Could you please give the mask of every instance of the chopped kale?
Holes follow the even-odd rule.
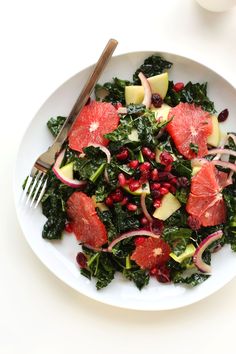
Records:
[[[135,270],[131,269],[126,269],[123,271],[123,275],[129,280],[133,281],[139,290],[140,290],[149,283],[150,276],[147,271],[140,269]]]
[[[173,252],[178,256],[182,253],[183,253],[186,247],[190,240],[190,238],[192,234],[192,230],[188,228],[179,227],[173,226],[175,227],[168,227],[164,228],[163,235],[164,240],[171,246]]]
[[[131,85],[131,83],[127,80],[122,80],[116,77],[114,77],[112,82],[107,82],[103,85],[97,84],[95,88],[95,95],[97,100],[100,100],[106,102],[110,102],[114,104],[118,103],[125,104],[125,95],[124,97],[125,91],[125,86]]]
[[[180,283],[185,284],[191,287],[195,287],[195,286],[200,284],[209,278],[210,275],[199,273],[193,273],[192,275],[185,277],[182,274],[182,272],[176,272],[172,279],[174,283]]]
[[[211,113],[215,113],[214,103],[208,98],[207,93],[207,83],[192,83],[191,81],[186,84],[183,89],[177,92],[174,89],[174,84],[172,80],[171,82],[170,80],[167,94],[164,100],[167,104],[173,107],[177,105],[181,102],[193,103],[197,105],[202,107],[205,111],[207,111]]]
[[[50,131],[55,138],[59,133],[66,119],[66,117],[58,116],[59,117],[53,118],[53,117],[48,120],[47,125]]]
[[[147,78],[153,76],[163,73],[166,69],[170,69],[172,65],[172,63],[168,61],[157,55],[153,55],[145,59],[144,63],[136,70],[133,76],[134,85],[135,84],[139,85],[140,84],[140,80],[138,76],[138,75],[141,71]]]

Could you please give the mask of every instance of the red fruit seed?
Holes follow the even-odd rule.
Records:
[[[133,180],[135,181],[133,181],[129,183],[129,187],[130,191],[134,192],[135,191],[141,187],[139,186],[141,186],[139,181]]]
[[[72,225],[70,223],[66,223],[64,229],[67,233],[72,233],[73,231]]]
[[[141,172],[145,172],[150,170],[151,164],[149,162],[145,162],[141,164],[140,169]]]
[[[150,158],[150,157],[152,153],[152,151],[147,147],[143,147],[142,150],[143,157],[144,156],[148,158]]]
[[[113,205],[113,201],[111,197],[109,195],[105,200],[105,204],[110,207]]]
[[[128,197],[124,197],[120,203],[122,206],[127,204],[128,200]]]
[[[118,160],[124,160],[128,158],[129,154],[128,150],[126,149],[124,149],[124,150],[117,154],[116,156]]]
[[[157,181],[159,176],[158,171],[156,168],[154,168],[151,173],[151,178],[153,181]]]
[[[151,190],[158,190],[160,188],[161,184],[159,183],[153,183],[151,186]]]
[[[135,204],[129,203],[127,205],[127,209],[130,211],[136,211],[137,210],[137,206]]]
[[[120,173],[118,176],[118,180],[121,187],[125,186],[126,184],[126,179],[123,173]]]
[[[135,169],[139,166],[139,161],[137,160],[133,160],[129,162],[129,167]]]
[[[162,186],[159,190],[161,195],[164,195],[170,192],[169,191],[167,188],[163,187]]]
[[[86,268],[87,266],[87,259],[84,253],[80,252],[79,252],[76,257],[76,260],[78,264],[80,267],[81,268]]]
[[[171,184],[167,182],[163,182],[165,183],[162,183],[162,187],[164,187],[168,189],[170,188]]]
[[[142,225],[147,225],[149,222],[147,218],[146,217],[142,217],[141,220],[140,220]]]
[[[159,208],[161,204],[161,201],[159,200],[155,200],[153,204],[153,205],[155,208]]]
[[[177,82],[173,87],[174,91],[177,92],[181,91],[184,87],[184,83],[182,82]]]

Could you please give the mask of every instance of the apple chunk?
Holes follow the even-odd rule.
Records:
[[[212,122],[212,131],[211,135],[208,136],[207,141],[208,144],[215,147],[218,147],[220,142],[221,136],[219,125],[219,123],[217,117],[214,115],[211,116]]]
[[[155,113],[155,117],[157,121],[166,122],[168,119],[168,115],[171,108],[168,104],[164,103],[163,103],[160,108],[154,108],[150,109]]]
[[[161,206],[154,211],[153,216],[154,217],[160,220],[165,220],[171,216],[174,212],[178,210],[181,206],[180,201],[179,203],[178,199],[170,192],[163,196],[163,197],[161,201]]]
[[[125,86],[125,99],[126,105],[133,104],[141,104],[144,98],[144,90],[143,86],[137,85],[136,86],[132,85],[130,86]]]
[[[152,94],[153,93],[157,93],[164,99],[166,95],[168,88],[169,81],[168,80],[168,73],[164,73],[162,74],[157,75],[147,78],[147,79],[150,85]],[[131,104],[141,104],[144,98],[144,87],[140,85],[132,85],[130,86],[125,86],[125,99],[126,105]]]
[[[164,73],[150,77],[147,79],[150,85],[152,93],[158,93],[162,98],[163,99],[165,98],[168,88],[169,81],[168,80],[168,73],[166,72]]]

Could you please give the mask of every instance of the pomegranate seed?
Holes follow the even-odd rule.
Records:
[[[105,204],[110,207],[113,205],[113,201],[111,197],[109,195],[105,200]]]
[[[144,184],[150,177],[150,171],[141,171],[140,184]]]
[[[124,197],[120,203],[122,206],[127,204],[128,200],[128,197]]]
[[[135,191],[141,187],[139,186],[141,186],[139,181],[134,180],[134,182],[133,180],[130,184],[129,182],[129,187],[130,191],[134,192]]]
[[[140,220],[142,225],[147,225],[149,222],[147,218],[146,217],[142,217],[141,220]]]
[[[70,223],[66,223],[64,229],[67,233],[72,233],[73,231],[72,225]]]
[[[159,190],[161,195],[164,195],[170,192],[169,191],[167,188],[163,187],[162,186]]]
[[[130,211],[136,211],[137,210],[137,206],[135,204],[129,203],[127,205],[127,209]]]
[[[173,162],[173,158],[170,153],[169,153],[165,151],[163,151],[160,155],[160,160],[161,164],[166,165],[166,166],[171,164]]]
[[[165,166],[164,170],[167,172],[170,172],[172,168],[172,166],[170,163],[169,165]]]
[[[120,173],[118,176],[118,180],[121,187],[122,185],[122,187],[126,185],[126,179],[123,173]]]
[[[177,178],[175,177],[170,180],[170,181],[172,184],[176,184],[177,182]]]
[[[159,208],[161,204],[161,201],[157,199],[157,200],[154,201],[153,205],[155,208]]]
[[[122,107],[122,103],[118,102],[116,102],[116,104],[114,106],[117,110]]]
[[[152,152],[149,158],[152,160],[154,160],[156,158],[156,154],[153,152]]]
[[[145,162],[141,164],[140,167],[140,171],[142,172],[149,171],[151,166],[152,165],[148,162]]]
[[[162,186],[168,189],[170,188],[171,184],[167,182],[163,182],[165,183],[162,183]]]
[[[126,149],[124,149],[124,150],[117,154],[116,156],[118,160],[124,160],[128,158],[129,154],[128,150]]]
[[[87,259],[84,253],[83,252],[79,252],[76,257],[76,260],[78,264],[80,267],[81,268],[86,268],[87,266]]]
[[[159,176],[158,171],[156,168],[154,168],[151,173],[151,178],[153,181],[157,181]]]
[[[111,197],[114,202],[118,202],[122,201],[123,197],[123,193],[122,192],[119,188],[114,191],[116,192],[111,193]]]
[[[147,147],[143,147],[142,150],[143,157],[144,156],[148,158],[150,158],[150,157],[152,153],[152,151]]]
[[[218,121],[220,122],[224,122],[228,117],[229,113],[228,109],[225,109],[219,113],[218,117]]]
[[[156,219],[154,219],[152,223],[151,230],[153,232],[156,234],[161,234],[163,232],[164,228],[164,222],[160,220]]]
[[[184,83],[182,82],[177,82],[173,87],[174,91],[177,92],[181,91],[184,87]]]
[[[159,183],[153,183],[151,186],[151,190],[158,190],[160,188],[161,184]]]
[[[135,169],[139,166],[139,161],[137,160],[133,160],[129,162],[129,167]]]
[[[172,185],[171,185],[169,189],[169,191],[173,194],[177,193],[176,192],[176,187]]]
[[[155,267],[151,269],[149,273],[150,273],[151,276],[155,276],[157,273],[157,268]]]
[[[140,237],[136,237],[135,240],[135,245],[138,246],[144,243],[145,239],[145,237],[139,236]]]

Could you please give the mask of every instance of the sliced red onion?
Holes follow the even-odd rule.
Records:
[[[143,213],[149,222],[151,223],[153,222],[153,218],[152,217],[149,213],[147,209],[145,201],[146,197],[146,193],[141,193],[141,202],[140,202]]]
[[[101,151],[104,152],[107,158],[107,163],[109,164],[111,160],[111,156],[110,152],[105,146],[98,144],[90,144],[90,146],[94,146],[95,147],[100,148]],[[109,178],[107,170],[107,168],[105,168],[104,173],[104,177],[107,183],[109,183]]]
[[[57,178],[63,183],[73,188],[77,188],[86,185],[87,182],[85,181],[74,179],[69,178],[63,174],[63,172],[60,168],[62,162],[65,154],[66,149],[62,150],[58,156],[52,169]]]
[[[144,89],[144,98],[142,103],[145,105],[147,109],[148,109],[151,105],[152,94],[150,85],[147,79],[143,73],[141,71],[138,75],[139,78]]]
[[[212,160],[211,162],[212,164],[222,166],[224,168],[228,168],[235,172],[236,172],[236,165],[232,163],[219,160]]]
[[[220,155],[225,154],[231,155],[236,157],[236,151],[229,149],[225,149],[218,148],[209,150],[208,151],[207,155],[211,155],[220,154]]]
[[[83,243],[82,246],[86,246],[85,247],[96,252],[108,252],[108,249],[106,248],[100,248],[94,247],[85,243]]]
[[[203,261],[202,256],[203,252],[207,249],[207,247],[215,241],[219,239],[223,236],[223,234],[222,230],[219,230],[207,236],[200,244],[197,248],[195,252],[193,257],[193,261],[196,267],[202,272],[206,273],[210,273],[211,271],[211,267]]]
[[[144,236],[156,238],[160,238],[160,235],[154,234],[154,233],[150,231],[142,230],[138,229],[140,230],[137,230],[125,233],[121,235],[117,238],[113,240],[107,248],[108,252],[112,252],[112,249],[116,244],[125,239],[136,236]]]

